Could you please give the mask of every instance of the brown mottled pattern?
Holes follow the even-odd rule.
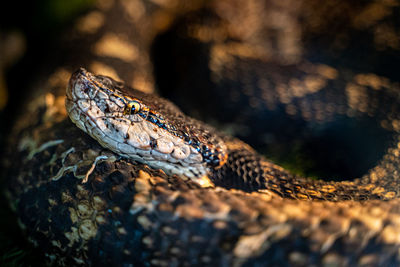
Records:
[[[280,1],[238,0],[204,1],[99,0],[93,10],[77,21],[72,30],[65,34],[63,45],[48,66],[58,66],[40,74],[32,84],[32,96],[22,115],[16,122],[8,144],[8,153],[4,168],[8,179],[7,195],[29,240],[53,262],[59,265],[168,266],[186,265],[259,266],[395,266],[400,264],[399,136],[400,122],[398,81],[387,79],[379,70],[380,62],[399,55],[398,25],[394,17],[399,8],[397,1]],[[197,81],[192,72],[182,74],[183,78],[169,85],[179,87],[196,90],[200,108],[213,103],[206,89],[210,87],[217,98],[217,109],[224,98],[233,104],[224,108],[235,120],[245,116],[280,110],[294,122],[321,123],[333,120],[337,115],[353,118],[365,115],[374,119],[382,129],[392,133],[394,140],[379,163],[358,180],[339,182],[312,181],[292,176],[282,168],[262,159],[247,145],[235,139],[225,140],[230,153],[227,168],[221,167],[215,188],[204,188],[184,177],[169,176],[160,170],[154,170],[114,154],[83,133],[69,121],[64,107],[65,87],[72,71],[83,66],[97,73],[111,76],[145,92],[153,92],[155,88],[150,52],[154,37],[175,27],[192,44],[199,44],[195,53],[206,59],[207,71],[194,65],[189,68],[177,56],[176,61],[181,68],[210,76]],[[360,39],[367,54],[347,60],[356,49]],[[264,189],[250,192],[261,184],[266,185]],[[334,64],[323,60],[330,55]],[[247,159],[258,164],[249,166]],[[237,127],[244,134],[246,128]]]

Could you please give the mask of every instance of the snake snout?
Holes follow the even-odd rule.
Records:
[[[91,74],[84,69],[85,68],[80,68],[72,74],[67,87],[66,92],[67,98],[75,101],[79,99],[88,99],[90,94],[90,91],[93,90],[90,85],[88,77]]]

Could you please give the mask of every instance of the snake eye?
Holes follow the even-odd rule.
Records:
[[[132,115],[138,113],[141,109],[141,105],[139,101],[133,100],[134,101],[129,101],[126,107],[125,106],[124,114],[127,115]]]

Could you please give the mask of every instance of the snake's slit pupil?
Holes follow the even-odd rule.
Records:
[[[141,110],[141,106],[139,102],[135,101],[130,101],[129,103],[128,101],[127,107],[125,109],[124,113],[128,115],[131,115],[136,114]]]

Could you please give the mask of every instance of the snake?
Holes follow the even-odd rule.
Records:
[[[395,50],[395,40],[390,38],[390,10],[398,8],[394,2],[359,5],[334,1],[321,6],[313,1],[292,2],[260,1],[194,1],[190,3],[169,1],[121,1],[98,1],[96,8],[80,19],[61,44],[72,55],[61,65],[46,72],[51,76],[40,76],[29,99],[13,128],[4,161],[7,197],[28,240],[45,256],[48,263],[63,266],[80,265],[151,266],[210,265],[233,266],[397,266],[400,262],[400,213],[399,192],[400,114],[399,110],[400,89],[397,83],[378,74],[360,71],[356,62],[344,69],[340,60],[330,65],[323,60],[329,57],[312,45],[313,36],[320,33],[337,41],[342,52],[342,41],[367,25],[373,29],[379,49],[368,43],[368,60],[385,59],[385,46]],[[266,136],[257,131],[254,139],[285,143],[283,123],[300,139],[310,131],[324,132],[324,125],[341,128],[334,123],[336,118],[354,121],[372,117],[372,124],[388,133],[383,157],[359,178],[340,181],[314,179],[293,173],[275,163],[240,139],[184,113],[195,105],[207,113],[216,112],[239,122],[233,132],[246,133],[240,123],[247,122],[255,130],[270,128]],[[336,20],[348,21],[347,14],[332,13],[330,3],[355,12],[354,30],[343,31],[338,40],[326,30]],[[318,60],[309,60],[292,44],[299,41],[296,15],[307,18],[304,33]],[[153,92],[155,87],[162,87],[176,88],[181,108]],[[176,47],[161,56],[155,51],[152,60],[168,62],[151,68],[150,50],[163,40],[160,51],[171,48],[170,37],[177,34]],[[190,58],[197,63],[207,60],[206,68],[186,65]],[[192,94],[200,101],[194,104],[186,99]],[[209,80],[196,76],[209,72]],[[222,104],[224,98],[232,101],[226,106]],[[271,123],[278,120],[277,129]],[[387,34],[381,35],[382,26]]]

